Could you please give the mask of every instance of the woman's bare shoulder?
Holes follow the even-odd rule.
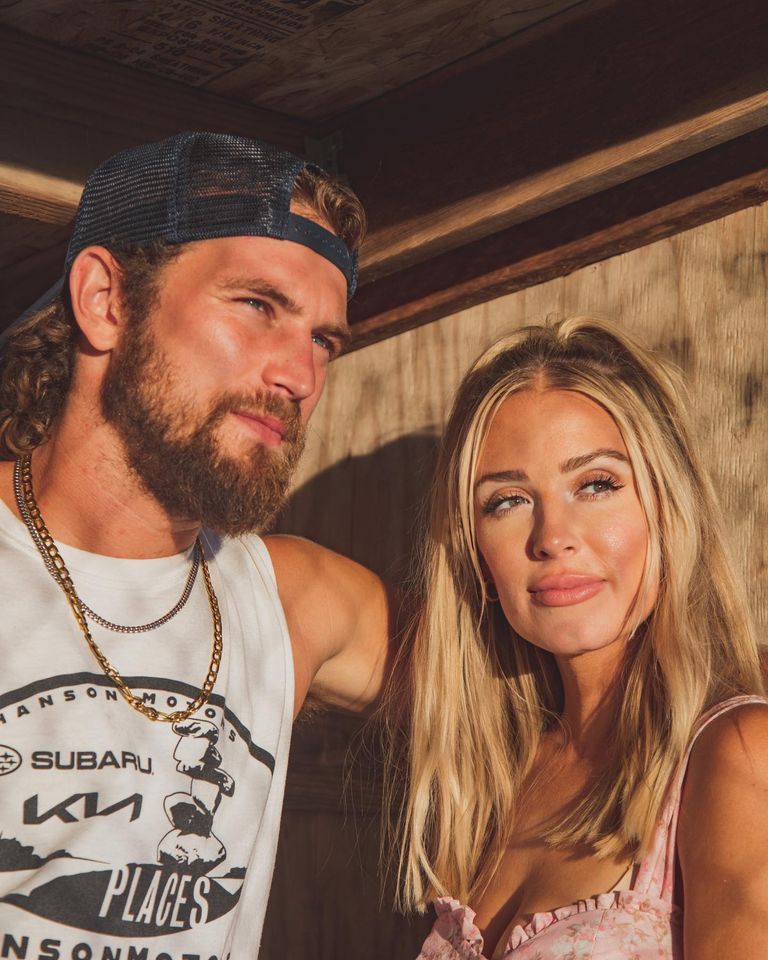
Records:
[[[677,846],[683,881],[685,954],[706,960],[736,955],[745,960],[763,956],[763,947],[755,942],[755,931],[768,927],[768,704],[745,704],[718,717],[704,729],[693,747],[683,790],[677,839]]]

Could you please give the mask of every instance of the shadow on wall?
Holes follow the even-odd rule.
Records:
[[[295,727],[279,849],[260,956],[265,960],[282,960],[287,957],[307,960],[407,960],[416,956],[431,924],[431,917],[402,917],[391,912],[391,889],[382,894],[379,861],[381,803],[374,741],[360,741],[358,720],[327,712]],[[421,523],[439,442],[433,433],[403,435],[366,455],[349,457],[320,472],[293,492],[279,519],[275,531],[302,535],[352,558],[396,583],[405,580],[420,539]]]
[[[370,454],[349,457],[320,472],[292,493],[276,524],[275,532],[298,534],[354,559],[393,582],[402,582],[409,574],[414,550],[418,548],[427,494],[435,463],[439,441],[434,433],[416,433],[405,435],[380,447]]]

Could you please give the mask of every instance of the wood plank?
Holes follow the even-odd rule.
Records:
[[[309,811],[287,811],[283,813],[277,859],[263,936],[258,955],[260,960],[414,960],[434,919],[431,913],[406,917],[393,913],[391,884],[382,891],[382,877],[378,869],[380,837],[378,818],[331,815]]]
[[[554,31],[485,60],[479,67],[414,84],[337,122],[343,137],[342,167],[368,208],[372,230],[362,255],[365,283],[619,184],[768,124],[768,7],[760,0],[685,0],[672,6],[664,0],[623,0],[571,21],[567,30]]]
[[[605,192],[412,267],[392,276],[361,286],[350,308],[354,349],[413,328],[484,301],[568,274],[582,267],[742,209],[768,201],[768,129],[763,129]]]
[[[82,192],[82,183],[40,172],[14,164],[0,161],[0,211],[6,214],[53,224],[63,224],[71,222]]]
[[[89,15],[94,5],[88,0],[23,0],[0,8],[0,22],[26,33],[174,80],[314,121],[370,100],[583,2],[579,0],[481,0],[469,5],[458,0],[347,0],[343,2],[277,2],[245,4],[231,0],[165,0],[161,17],[154,0],[123,0],[118,4],[100,3],[98,16]]]
[[[135,144],[160,139],[186,129],[205,129],[266,139],[289,149],[301,151],[308,128],[303,122],[178,83],[151,76],[142,71],[35,39],[6,28],[0,28],[0,153],[5,166],[55,177],[49,192],[31,191],[40,202],[24,212],[28,217],[36,213],[61,223],[71,211],[73,198],[65,184],[83,183],[94,167],[115,152]],[[5,195],[5,210],[11,205]]]
[[[57,228],[36,220],[25,219],[0,213],[0,292],[3,288],[2,271],[42,250],[67,242],[71,231],[70,226]]]
[[[66,228],[58,228],[59,233],[53,236],[60,236],[61,230],[67,234],[66,239],[31,250],[22,245],[25,255],[15,257],[14,262],[0,266],[0,330],[4,329],[41,296],[62,274],[70,230]],[[19,224],[31,222],[18,220]]]
[[[580,4],[583,0],[526,0],[514,4],[506,0],[479,0],[472,4],[448,0],[372,0],[349,11],[341,20],[325,21],[288,43],[268,47],[256,58],[209,84],[211,89],[298,116],[318,121],[351,109],[520,32]]]
[[[61,274],[72,225],[57,226],[35,219],[27,219],[0,213],[0,331],[4,328],[33,303],[42,292],[49,288]]]
[[[285,809],[343,814],[348,811],[360,815],[378,815],[381,811],[381,789],[380,764],[373,761],[375,739],[370,722],[348,715],[329,711],[297,722],[294,728],[284,805]]]

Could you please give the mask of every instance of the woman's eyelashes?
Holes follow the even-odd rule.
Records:
[[[494,516],[498,516],[511,510],[515,507],[522,503],[528,502],[528,498],[520,494],[494,494],[482,504],[482,511],[485,515]]]
[[[576,498],[584,500],[594,500],[607,498],[623,488],[625,484],[606,472],[586,478],[580,478],[572,490]],[[498,517],[507,514],[516,508],[533,500],[533,496],[517,491],[512,492],[500,491],[492,493],[481,505],[482,514],[489,516]]]
[[[585,493],[588,499],[595,499],[617,491],[623,488],[624,484],[609,474],[602,474],[604,475],[594,476],[587,480],[581,482],[579,488],[580,492]]]

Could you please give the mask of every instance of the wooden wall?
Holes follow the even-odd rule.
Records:
[[[304,534],[397,579],[406,573],[422,496],[439,434],[455,390],[468,363],[496,338],[524,323],[581,313],[613,319],[647,344],[674,358],[691,377],[697,425],[732,534],[736,557],[746,574],[761,637],[768,627],[768,423],[766,387],[768,360],[768,205],[757,206],[419,328],[343,357],[333,366],[326,393],[312,421],[307,452],[281,529]],[[355,725],[344,719],[325,718],[297,728],[281,846],[262,956],[266,960],[300,957],[304,960],[413,960],[420,929],[390,915],[387,904],[379,906],[376,873],[376,800],[367,795],[360,815],[344,814],[338,785],[343,756]],[[311,811],[301,798],[312,794]]]

